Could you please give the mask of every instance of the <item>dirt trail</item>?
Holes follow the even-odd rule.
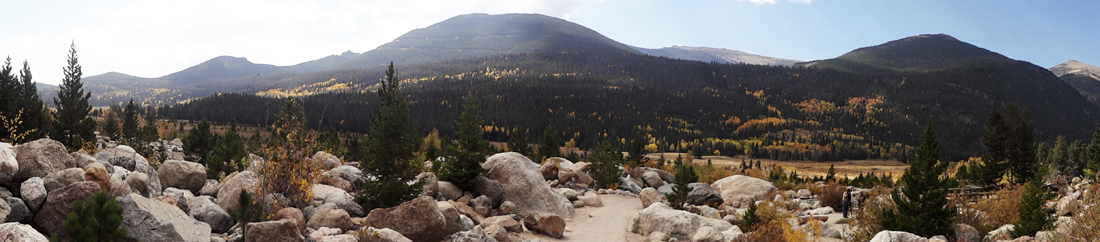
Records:
[[[597,242],[608,241],[645,241],[645,237],[626,231],[632,217],[642,209],[640,200],[635,197],[616,195],[599,195],[604,207],[585,207],[577,209],[573,218],[567,224],[563,239],[559,240],[540,234],[533,234],[529,231],[525,231],[522,235],[525,239],[536,238],[542,241],[576,241],[580,242],[589,241]]]

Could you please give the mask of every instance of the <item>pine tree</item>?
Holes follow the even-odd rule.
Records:
[[[190,158],[195,161],[202,164],[207,165],[208,159],[213,146],[217,140],[210,130],[211,126],[209,122],[204,118],[189,131],[187,136],[182,139],[184,145],[184,149]]]
[[[1046,230],[1052,227],[1053,219],[1051,215],[1055,212],[1046,206],[1046,201],[1050,199],[1053,195],[1045,187],[1041,178],[1035,178],[1030,181],[1026,187],[1025,193],[1018,208],[1018,212],[1019,216],[1014,228],[1010,232],[1013,238],[1024,236],[1035,236],[1036,232]]]
[[[233,219],[239,223],[242,227],[247,228],[248,223],[261,221],[264,214],[264,210],[263,206],[258,206],[252,200],[251,194],[244,189],[241,189],[238,199],[239,211],[231,208],[227,211]],[[242,229],[242,236],[241,240],[243,241],[247,238],[248,232]]]
[[[21,118],[22,123],[19,127],[19,132],[27,134],[22,139],[15,142],[24,142],[34,140],[45,137],[45,122],[44,114],[45,106],[38,93],[36,84],[33,79],[28,62],[24,60],[23,67],[20,71],[19,81],[18,85],[20,94],[18,106],[22,113]]]
[[[638,167],[647,162],[645,146],[648,145],[648,141],[646,138],[646,134],[642,132],[637,132],[634,137],[630,144],[628,152],[628,156],[626,160],[626,165],[629,167]]]
[[[508,141],[507,146],[510,151],[519,153],[525,156],[529,157],[534,154],[532,154],[530,146],[528,145],[528,141],[526,137],[527,129],[522,128],[522,126],[516,126],[512,131]]]
[[[480,116],[476,114],[478,107],[476,96],[471,92],[465,97],[464,110],[460,115],[459,121],[456,121],[458,142],[450,147],[453,157],[443,164],[439,179],[451,182],[463,190],[468,191],[473,191],[476,185],[477,181],[476,177],[484,170],[480,164],[486,157],[485,153],[489,145],[488,141],[483,139],[482,122]]]
[[[605,141],[598,144],[593,150],[588,160],[589,160],[591,164],[592,172],[595,176],[597,187],[607,189],[616,189],[619,182],[619,178],[622,173],[619,166],[623,161],[622,154],[611,147],[610,143]]]
[[[138,116],[135,105],[132,98],[130,99],[123,112],[122,127],[122,131],[124,138],[134,138],[137,136],[138,128]]]
[[[120,227],[122,220],[123,207],[116,202],[115,197],[108,196],[105,191],[99,191],[90,198],[84,201],[77,201],[73,204],[72,211],[68,214],[66,220],[61,224],[72,241],[123,241],[127,234],[127,230]]]
[[[922,142],[917,151],[917,157],[905,171],[901,179],[905,185],[899,190],[891,191],[891,198],[897,206],[883,211],[882,224],[884,229],[896,231],[907,231],[925,237],[940,235],[952,236],[956,209],[947,199],[948,185],[945,175],[948,163],[940,161],[940,152],[938,139],[930,118],[927,123],[925,132],[921,137]]]
[[[543,133],[542,141],[538,149],[538,157],[540,161],[553,157],[561,157],[560,148],[560,144],[558,140],[558,133],[553,126],[547,126]]]
[[[1003,115],[995,110],[992,111],[987,132],[983,137],[982,142],[987,148],[987,154],[984,159],[985,164],[981,169],[982,185],[995,185],[1001,177],[1007,174],[1013,182],[1026,183],[1028,179],[1032,178],[1037,164],[1036,151],[1033,147],[1033,125],[1030,120],[1030,115],[1027,110],[1010,103],[1005,106],[1005,111]]]
[[[835,170],[835,166],[832,164],[830,164],[830,166],[827,172],[827,174],[825,178],[826,182],[831,182],[835,181],[835,174],[836,176]]]
[[[367,211],[376,208],[396,206],[403,202],[416,198],[420,193],[421,182],[412,183],[422,167],[414,157],[420,146],[420,137],[409,119],[409,111],[408,102],[398,88],[400,84],[395,71],[391,62],[386,71],[386,77],[380,81],[380,87],[377,91],[381,105],[377,108],[366,137],[362,165],[363,173],[373,175],[377,180],[360,180],[361,195],[357,200]]]
[[[115,116],[113,112],[105,112],[105,117],[106,115],[105,121],[102,128],[102,135],[107,137],[116,138],[116,135],[120,135],[120,129],[118,120]]]
[[[674,179],[674,185],[672,188],[673,192],[665,196],[672,203],[672,207],[678,209],[685,209],[683,203],[694,203],[694,201],[687,200],[687,195],[694,189],[689,186],[690,183],[698,182],[698,177],[692,165],[688,164],[678,163]]]
[[[1100,128],[1097,128],[1093,135],[1093,138],[1086,148],[1086,168],[1090,170],[1093,174],[1100,173]]]
[[[19,95],[17,87],[16,78],[12,73],[11,60],[9,56],[5,61],[3,66],[0,66],[0,116],[10,119],[15,117],[18,107],[17,103]],[[0,127],[0,137],[6,138],[10,136],[9,132],[5,127]]]
[[[53,118],[51,138],[59,140],[71,150],[79,150],[84,141],[94,141],[95,120],[87,116],[92,107],[88,103],[91,93],[85,93],[81,81],[82,73],[74,43],[69,51],[68,64],[64,69],[64,79],[53,102],[56,108]]]
[[[209,157],[207,168],[207,176],[211,179],[218,179],[223,171],[226,174],[236,171],[240,171],[244,169],[244,162],[240,162],[246,158],[247,153],[244,149],[244,143],[240,136],[237,134],[235,125],[233,125],[224,135],[217,139],[217,143]]]

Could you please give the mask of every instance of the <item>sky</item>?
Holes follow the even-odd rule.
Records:
[[[37,83],[60,84],[70,44],[75,44],[85,77],[113,71],[144,77],[164,76],[221,55],[244,57],[255,63],[291,65],[348,51],[362,53],[390,41],[411,30],[425,27],[457,15],[473,13],[537,13],[564,19],[583,25],[625,44],[647,48],[682,46],[727,48],[762,55],[806,61],[836,57],[854,49],[915,35],[943,33],[1012,58],[1026,61],[1048,68],[1070,59],[1100,66],[1100,1],[946,0],[899,1],[861,0],[323,0],[301,1],[263,0],[88,0],[0,0],[0,24],[0,55],[10,57],[17,70],[27,60]]]

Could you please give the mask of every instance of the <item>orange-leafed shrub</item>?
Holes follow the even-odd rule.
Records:
[[[835,183],[831,183],[824,187],[818,197],[822,204],[822,205],[831,207],[839,211],[842,207],[843,197],[847,187]]]

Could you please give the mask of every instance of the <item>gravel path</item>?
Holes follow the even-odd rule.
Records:
[[[525,239],[536,238],[542,241],[576,241],[581,242],[590,241],[594,242],[611,241],[617,242],[622,241],[646,241],[645,237],[627,231],[627,226],[634,215],[642,209],[640,200],[635,197],[616,195],[599,195],[604,207],[585,207],[577,209],[573,218],[567,224],[563,239],[559,240],[540,234],[532,234],[529,230],[521,234]]]

